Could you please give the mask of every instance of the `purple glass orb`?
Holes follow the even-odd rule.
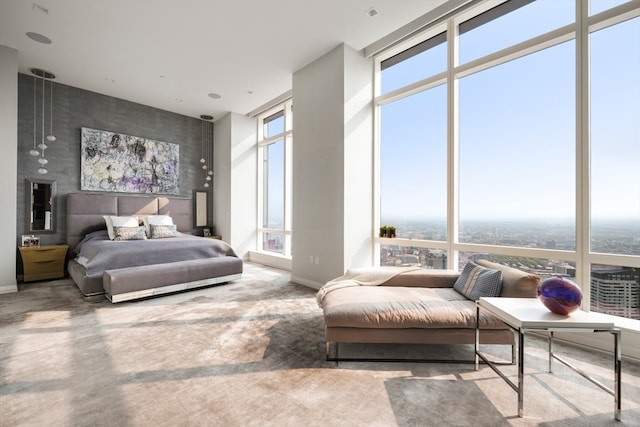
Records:
[[[551,277],[541,282],[538,287],[537,292],[539,298],[544,305],[553,313],[564,315],[568,315],[579,308],[583,298],[583,294],[579,286],[570,280],[562,277]]]

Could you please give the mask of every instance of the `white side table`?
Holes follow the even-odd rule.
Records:
[[[476,303],[475,370],[478,370],[479,357],[486,363],[518,393],[518,416],[523,418],[524,389],[524,335],[528,332],[547,332],[549,336],[549,372],[552,372],[552,360],[556,359],[608,393],[614,396],[614,416],[616,420],[620,420],[621,408],[621,331],[615,328],[614,324],[596,313],[587,313],[579,310],[568,315],[559,315],[551,312],[536,298],[504,298],[500,297],[488,298],[482,297]],[[570,332],[591,333],[604,332],[614,334],[614,389],[612,390],[553,353],[553,334],[555,332]],[[501,372],[496,365],[480,352],[479,345],[479,336],[480,330],[478,321],[481,309],[501,320],[513,329],[518,335],[518,384],[516,385]]]

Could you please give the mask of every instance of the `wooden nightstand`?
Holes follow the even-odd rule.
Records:
[[[24,282],[60,278],[64,277],[64,267],[68,245],[45,245],[37,247],[20,247],[19,249],[23,263],[24,275]]]

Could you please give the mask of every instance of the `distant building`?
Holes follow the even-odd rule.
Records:
[[[400,262],[402,266],[420,266],[420,260],[418,255],[410,254],[405,254],[400,256]]]
[[[491,260],[492,258],[490,254],[486,253],[475,253],[470,256],[470,260],[472,261],[483,260]]]
[[[591,285],[590,289],[591,305],[591,310],[603,313],[634,319],[640,320],[640,270],[633,268],[619,268],[615,269],[596,269],[591,272]]]
[[[576,275],[576,271],[575,267],[567,263],[553,263],[552,267],[555,274],[561,275],[565,275],[569,277],[575,277]]]

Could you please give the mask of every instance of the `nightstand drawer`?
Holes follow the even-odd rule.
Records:
[[[53,245],[51,246],[29,247],[19,248],[23,262],[24,272],[24,282],[31,281],[60,278],[64,277],[64,266],[68,245]]]

